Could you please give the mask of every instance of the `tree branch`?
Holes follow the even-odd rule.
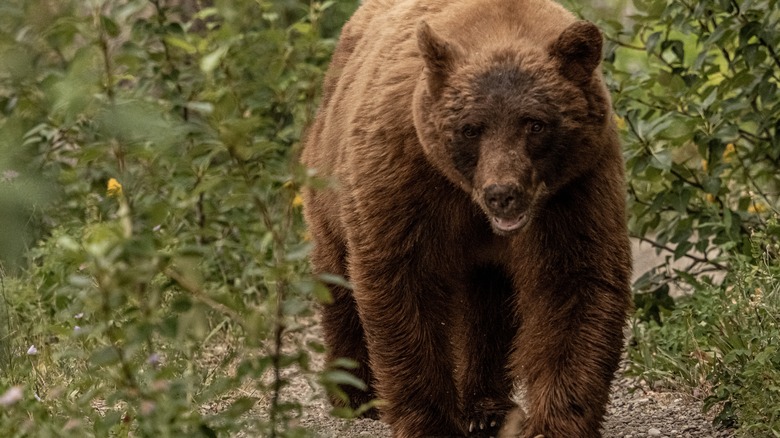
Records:
[[[709,259],[705,254],[700,257],[687,252],[682,256],[690,259],[700,263],[708,264],[720,270],[729,271],[728,267],[715,261]],[[675,249],[665,245],[659,243],[651,239],[641,236],[635,235],[630,236],[643,242],[647,243],[656,248],[664,250],[674,254]]]

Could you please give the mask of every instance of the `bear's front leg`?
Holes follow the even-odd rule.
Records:
[[[463,355],[463,362],[459,371],[459,383],[461,383],[463,408],[470,437],[486,437],[497,436],[509,412],[516,408],[516,404],[512,401],[513,382],[507,366],[511,344],[518,329],[518,323],[509,309],[512,303],[513,291],[511,282],[504,271],[498,267],[488,265],[475,268],[465,283],[467,285],[462,304],[457,307],[456,312],[462,313],[464,330],[454,335],[453,339],[461,344]]]
[[[527,404],[527,416],[520,428],[520,438],[533,438],[539,435],[549,438],[600,438],[602,422],[609,398],[611,382],[618,367],[624,340],[623,329],[630,304],[628,292],[597,284],[579,277],[576,282],[568,284],[569,290],[559,288],[528,294],[520,305],[524,324],[517,337],[512,363],[514,370],[526,384]]]
[[[407,259],[399,258],[390,266],[378,267],[357,257],[353,261],[352,279],[354,286],[354,294],[365,332],[371,366],[374,373],[375,388],[382,403],[382,419],[391,425],[395,438],[442,437],[464,436],[460,426],[461,417],[458,407],[458,398],[453,376],[451,347],[448,334],[451,299],[443,286],[444,282],[434,274],[417,269],[419,265]]]

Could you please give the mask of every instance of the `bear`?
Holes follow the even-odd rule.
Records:
[[[609,95],[600,70],[603,39],[596,25],[579,19],[551,0],[365,0],[343,28],[323,83],[320,106],[303,140],[301,163],[326,184],[309,184],[304,191],[304,215],[313,244],[310,255],[313,273],[340,275],[350,283],[330,285],[331,301],[321,307],[321,324],[328,359],[351,358],[358,366],[350,371],[366,383],[365,388],[343,387],[353,409],[379,398],[379,407],[364,414],[388,422],[395,437],[483,437],[511,429],[522,438],[600,438],[611,384],[621,359],[626,321],[632,306],[630,283],[632,260],[627,228],[624,164]],[[516,388],[523,388],[524,403],[516,404]]]

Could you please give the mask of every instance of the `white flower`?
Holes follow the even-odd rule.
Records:
[[[37,355],[38,353],[38,351],[35,345],[31,345],[27,351],[27,355]]]
[[[10,182],[17,178],[19,175],[19,173],[13,170],[4,170],[0,176],[0,181],[5,182]]]
[[[157,353],[153,353],[148,357],[147,362],[148,363],[153,366],[158,366],[161,362],[161,358],[159,354]]]
[[[84,313],[82,312],[77,314],[73,317],[76,319],[81,319],[84,315]]]
[[[10,388],[4,393],[0,397],[0,406],[6,407],[15,404],[23,398],[23,392],[21,386],[14,386]]]

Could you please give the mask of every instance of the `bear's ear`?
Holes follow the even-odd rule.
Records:
[[[578,21],[567,27],[550,47],[550,54],[558,60],[560,72],[568,79],[579,84],[587,83],[600,63],[602,56],[602,36],[600,31],[594,24],[587,21]]]
[[[460,52],[457,47],[439,37],[425,21],[421,21],[417,29],[417,41],[420,52],[425,63],[429,90],[435,97],[449,76],[454,70],[455,64]]]

